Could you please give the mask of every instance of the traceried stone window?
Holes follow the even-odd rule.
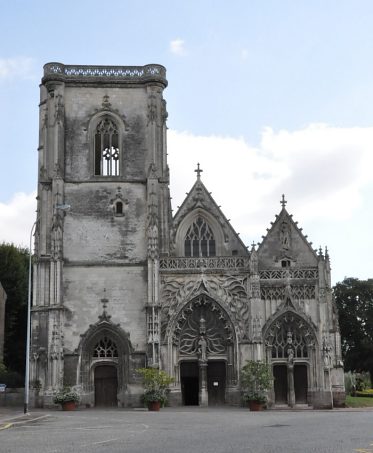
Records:
[[[120,158],[119,139],[118,128],[115,122],[110,118],[106,117],[99,122],[96,128],[94,140],[95,160],[95,175],[110,176],[118,176],[120,173]]]
[[[117,345],[111,339],[106,336],[102,337],[95,346],[93,352],[93,357],[98,358],[114,358],[118,357],[118,352]]]
[[[184,243],[185,249],[185,257],[204,257],[215,256],[216,254],[215,238],[211,229],[207,222],[201,217],[199,216],[193,223],[189,228],[186,234]]]
[[[272,358],[277,359],[308,358],[308,347],[314,344],[313,336],[309,328],[303,320],[291,314],[285,314],[282,318],[276,321],[270,330],[266,341],[267,346],[271,346],[272,352]]]

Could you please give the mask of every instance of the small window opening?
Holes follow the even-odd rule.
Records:
[[[121,201],[117,201],[119,202],[116,202],[115,207],[115,214],[118,215],[123,215],[123,203]]]
[[[291,265],[291,261],[289,260],[282,260],[281,263],[281,267],[284,268],[289,268]]]
[[[237,256],[238,255],[238,251],[236,250],[232,250],[232,256]]]

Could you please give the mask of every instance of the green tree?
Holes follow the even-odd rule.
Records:
[[[0,281],[7,295],[5,314],[5,328],[4,363],[8,369],[23,374],[25,367],[25,345],[27,318],[28,267],[29,253],[27,249],[15,246],[14,244],[2,243],[0,246]]]
[[[339,314],[339,320],[342,344],[342,351],[346,370],[357,371],[366,371],[370,373],[371,381],[373,385],[373,279],[364,280],[360,280],[356,278],[346,278],[341,282],[336,284],[334,288],[334,294]]]

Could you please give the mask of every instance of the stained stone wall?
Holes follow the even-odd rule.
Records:
[[[338,318],[331,293],[330,265],[328,251],[315,250],[287,210],[284,196],[281,202],[282,207],[261,243],[247,248],[203,183],[199,163],[196,172],[196,181],[178,210],[172,218],[166,143],[166,105],[162,93],[167,84],[165,69],[158,65],[130,67],[68,66],[58,63],[46,64],[41,89],[39,145],[38,218],[35,240],[35,259],[33,285],[31,377],[41,388],[36,401],[45,405],[52,403],[54,393],[63,385],[73,386],[81,395],[82,405],[93,406],[101,402],[125,407],[141,405],[142,381],[136,370],[146,365],[164,369],[175,378],[169,400],[172,405],[186,404],[191,392],[199,392],[191,398],[201,404],[216,403],[241,404],[240,370],[246,360],[266,360],[275,372],[287,370],[285,403],[292,406],[305,398],[312,407],[329,407],[343,402],[344,391]],[[110,132],[97,132],[102,121],[115,131],[116,146],[107,145]],[[278,405],[279,389],[275,384],[269,391],[269,405]],[[118,170],[107,175],[103,169],[109,162]],[[190,367],[188,376],[181,376],[182,363]],[[194,379],[194,390],[186,389],[188,378]],[[112,348],[96,350],[97,344],[111,344]],[[105,400],[105,394],[113,395],[110,401]],[[308,395],[299,397],[299,389]]]

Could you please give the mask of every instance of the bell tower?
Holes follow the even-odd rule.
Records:
[[[110,302],[108,315],[112,324],[118,324],[128,337],[129,370],[118,393],[124,395],[131,384],[131,363],[145,363],[145,355],[153,362],[157,362],[158,334],[156,323],[158,298],[158,263],[160,254],[167,254],[169,247],[170,204],[169,199],[169,177],[166,147],[166,103],[162,96],[167,84],[165,67],[153,64],[144,66],[84,66],[49,63],[44,66],[41,88],[40,111],[38,204],[33,292],[32,325],[31,380],[39,380],[46,396],[60,386],[61,381],[68,385],[79,385],[90,404],[92,399],[92,383],[89,377],[79,371],[81,355],[91,353],[81,350],[81,337],[101,316],[100,301],[105,296]]]

